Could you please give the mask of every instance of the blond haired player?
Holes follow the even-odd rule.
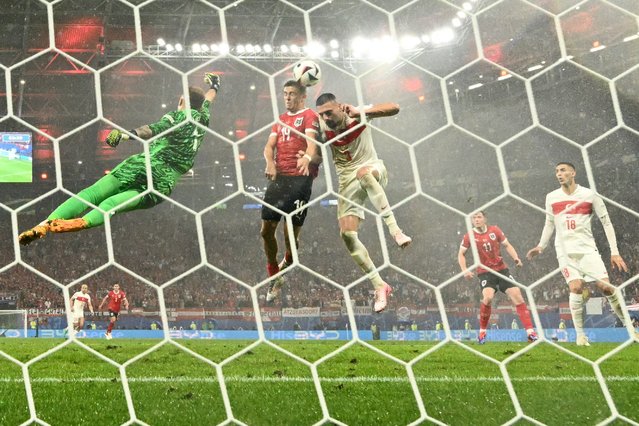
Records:
[[[594,282],[607,298],[611,307],[622,323],[627,324],[624,315],[625,305],[619,291],[610,284],[607,271],[592,234],[591,223],[594,213],[600,219],[610,248],[612,267],[627,272],[627,267],[617,248],[615,232],[606,208],[601,198],[592,190],[577,184],[575,180],[576,172],[575,166],[567,161],[556,164],[555,175],[561,187],[547,194],[545,203],[546,219],[540,241],[537,246],[528,251],[527,256],[529,260],[542,253],[547,246],[552,235],[555,230],[555,248],[560,269],[570,289],[569,305],[576,333],[576,344],[580,346],[589,346],[589,342],[584,330],[583,300],[584,282]]]
[[[83,284],[80,291],[75,292],[70,299],[70,304],[72,308],[73,324],[73,328],[75,332],[82,330],[85,322],[84,315],[85,306],[89,305],[88,306],[92,315],[94,312],[93,307],[91,301],[91,297],[88,291],[88,284]]]
[[[359,225],[364,218],[364,212],[362,208],[367,198],[380,214],[397,244],[403,248],[411,243],[412,239],[403,233],[397,223],[384,190],[388,180],[388,176],[383,161],[378,158],[372,139],[370,127],[360,122],[362,113],[369,119],[396,115],[399,111],[399,106],[394,103],[379,104],[365,107],[360,110],[351,105],[338,103],[335,96],[330,93],[323,93],[316,101],[317,112],[320,116],[320,133],[323,140],[330,144],[333,160],[339,181],[338,217],[340,234],[352,258],[367,275],[375,288],[374,311],[379,314],[386,308],[388,296],[392,293],[392,287],[382,280],[373,263],[366,248],[358,238]]]

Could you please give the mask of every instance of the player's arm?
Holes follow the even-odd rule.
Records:
[[[92,315],[94,312],[94,311],[91,300],[89,298],[88,303],[89,311],[90,311]]]
[[[505,248],[507,252],[511,257],[515,263],[516,266],[521,267],[523,263],[522,262],[518,255],[516,250],[512,244],[506,239],[502,240],[502,244]]]
[[[263,154],[266,161],[265,176],[270,180],[275,180],[277,173],[275,161],[275,155],[277,139],[277,132],[272,132],[269,136],[266,143]]]
[[[211,72],[207,72],[204,76],[204,82],[210,87],[205,94],[205,101],[209,103],[213,102],[221,85],[221,79],[219,75]]]
[[[342,104],[341,107],[342,109],[349,117],[354,118],[360,117],[361,113],[362,113],[368,118],[386,117],[395,115],[399,113],[400,109],[399,105],[396,103],[383,103],[379,104],[375,104],[371,106],[364,107],[362,111],[352,105],[346,104]]]
[[[530,260],[542,253],[545,248],[546,248],[555,229],[554,218],[553,211],[547,196],[546,198],[546,217],[544,226],[540,240],[537,246],[531,249],[527,253],[526,258]]]
[[[602,224],[611,252],[611,263],[613,267],[625,272],[629,271],[624,260],[620,255],[617,245],[616,234],[605,205],[603,201],[600,197],[595,195],[593,202],[593,209],[595,213],[599,218]]]
[[[309,167],[311,163],[317,163],[321,162],[321,155],[317,155],[320,151],[317,146],[317,131],[314,129],[306,129],[305,134],[307,143],[307,147],[306,151],[302,151],[301,158],[298,154],[297,166],[298,170],[305,176],[308,176],[310,173]]]
[[[102,310],[103,305],[104,305],[109,298],[109,297],[108,293],[102,300],[98,308],[98,310]]]
[[[125,296],[122,301],[124,304],[125,309],[128,311],[129,309],[129,302],[127,298]]]
[[[474,273],[473,272],[468,270],[465,255],[467,251],[468,248],[462,245],[461,244],[458,253],[458,262],[462,272],[464,272],[464,278],[468,279],[472,279],[474,277]]]

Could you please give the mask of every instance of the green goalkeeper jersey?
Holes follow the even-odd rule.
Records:
[[[168,165],[181,174],[185,173],[193,167],[195,157],[206,132],[192,122],[188,122],[180,126],[180,123],[187,121],[188,116],[186,110],[176,110],[166,114],[157,122],[149,125],[154,136],[173,128],[170,132],[152,142],[150,146],[150,158],[152,163],[160,161]],[[191,110],[192,119],[204,127],[208,127],[210,116],[209,106],[211,102],[205,100],[199,110]]]

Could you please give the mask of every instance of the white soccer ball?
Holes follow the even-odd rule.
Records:
[[[310,60],[303,60],[295,65],[293,69],[294,79],[298,81],[303,85],[308,87],[316,84],[320,81],[321,77],[321,70],[318,64]]]

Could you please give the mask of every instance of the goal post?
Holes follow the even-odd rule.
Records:
[[[28,325],[27,314],[27,310],[21,309],[17,310],[0,310],[0,336],[5,337],[27,337]]]

